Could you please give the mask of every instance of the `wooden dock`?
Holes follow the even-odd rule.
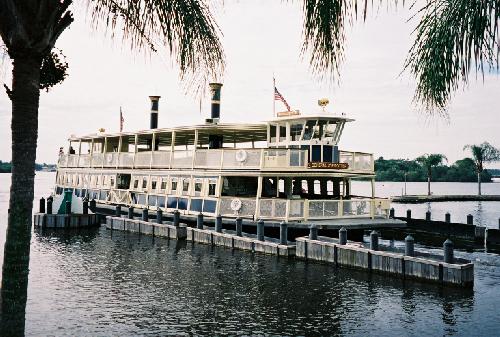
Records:
[[[100,216],[97,214],[57,214],[35,213],[34,216],[34,226],[37,228],[76,228],[96,226],[100,226]]]
[[[401,196],[392,196],[392,202],[399,203],[414,203],[437,202],[462,201],[500,201],[500,195],[429,195],[405,195]]]

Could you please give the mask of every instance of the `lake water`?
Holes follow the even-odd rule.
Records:
[[[34,233],[32,241],[26,324],[26,334],[30,336],[61,336],[254,335],[361,336],[499,336],[500,312],[497,307],[500,296],[500,256],[484,252],[457,252],[458,256],[475,260],[475,290],[465,290],[407,281],[345,269],[337,269],[327,265],[217,248],[106,230],[100,228],[86,231]],[[4,243],[10,175],[0,175],[0,246]],[[54,173],[38,173],[36,177],[36,199],[48,195],[54,180]],[[431,251],[435,249],[418,246],[421,250]],[[383,185],[379,190],[394,188]]]

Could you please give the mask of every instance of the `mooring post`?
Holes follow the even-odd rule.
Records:
[[[238,217],[235,219],[236,231],[236,235],[241,237],[242,235],[242,218]]]
[[[142,209],[142,221],[146,221],[147,223],[149,216],[148,210],[149,209],[146,208]]]
[[[158,207],[156,214],[156,221],[158,224],[162,224],[163,222],[163,213],[161,209],[159,208]]]
[[[259,241],[264,241],[264,222],[261,218],[257,223],[257,237]]]
[[[378,251],[379,238],[378,234],[374,229],[370,234],[370,249],[376,251]]]
[[[312,240],[318,240],[318,230],[317,226],[313,224],[308,228],[310,229],[309,234],[309,239]]]
[[[390,216],[389,214],[390,218],[394,218],[395,216],[395,212],[394,208],[391,208],[390,211]]]
[[[47,214],[52,214],[53,197],[51,196],[50,195],[47,199]]]
[[[89,207],[91,211],[95,213],[96,207],[96,200],[94,199],[92,199],[89,204]]]
[[[500,219],[499,217],[498,224],[498,229],[500,229]]]
[[[467,216],[467,224],[469,225],[473,225],[473,215],[469,214]]]
[[[414,239],[411,235],[407,235],[405,239],[405,255],[408,256],[414,256]]]
[[[39,202],[39,213],[45,213],[45,199],[42,197]]]
[[[203,218],[203,214],[200,212],[197,216],[197,228],[199,229],[203,229],[204,222]]]
[[[447,263],[453,263],[454,261],[454,249],[453,242],[449,239],[448,239],[444,242],[443,246],[444,254],[444,262]]]
[[[133,206],[129,206],[128,209],[128,219],[133,219],[134,215],[134,210]]]
[[[347,231],[343,226],[339,231],[339,244],[344,245],[348,244],[347,243]]]
[[[121,217],[121,205],[116,205],[115,208],[115,217]]]
[[[180,212],[178,210],[174,210],[173,215],[173,220],[174,226],[179,227],[180,223]]]
[[[223,232],[222,231],[222,217],[219,213],[219,215],[217,215],[215,222],[215,231],[219,233]]]
[[[407,209],[407,217],[406,215],[408,221],[409,220],[411,219],[411,209]]]
[[[65,214],[71,214],[71,203],[70,201],[66,201],[65,206]]]
[[[280,225],[280,244],[283,245],[287,245],[288,241],[287,236],[288,232],[287,227],[287,223],[285,222],[281,222]]]
[[[88,200],[85,198],[83,201],[83,214],[87,215],[88,213],[89,206],[88,205]]]
[[[431,213],[432,212],[428,211],[426,213],[426,221],[431,221]]]
[[[451,215],[448,211],[445,215],[445,221],[446,223],[450,223],[451,221]]]

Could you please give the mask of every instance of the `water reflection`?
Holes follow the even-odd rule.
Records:
[[[85,331],[104,331],[108,334],[207,334],[230,335],[242,334],[317,335],[348,335],[371,334],[375,331],[388,335],[412,334],[423,329],[429,324],[450,329],[455,326],[457,317],[463,316],[465,308],[473,305],[473,292],[459,289],[444,289],[438,285],[413,282],[354,270],[334,268],[330,265],[286,259],[191,243],[99,229],[72,235],[60,232],[38,232],[35,237],[37,250],[45,256],[39,267],[50,275],[50,282],[44,277],[32,287],[33,300],[29,314],[29,332],[35,334],[41,326],[48,332],[59,326],[72,335],[83,331],[80,322],[85,322]],[[43,283],[44,293],[52,288],[57,292],[57,302],[39,293]],[[50,320],[36,311],[40,306],[50,307]]]

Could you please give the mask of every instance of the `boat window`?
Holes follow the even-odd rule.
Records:
[[[303,128],[303,124],[292,124],[290,128],[291,137],[291,141],[299,141]]]
[[[209,180],[208,187],[208,196],[216,196],[216,181],[214,180]]]
[[[279,141],[281,142],[285,142],[286,140],[286,126],[280,126],[279,129]]]
[[[328,195],[332,195],[334,194],[333,191],[333,183],[334,185],[333,181],[329,180],[327,182],[327,193]]]
[[[138,189],[139,180],[140,179],[136,178],[135,177],[133,187],[134,189]]]
[[[129,174],[118,174],[117,177],[117,188],[120,189],[128,189],[130,185],[131,175]]]
[[[183,181],[183,186],[182,190],[184,195],[188,194],[189,190],[190,179],[188,178],[184,178]]]
[[[202,185],[203,187],[202,180],[201,180],[196,179],[198,180],[195,181],[194,188],[195,196],[200,196],[202,191]]]
[[[157,184],[157,178],[152,178],[151,181],[151,190],[154,190],[152,191],[156,190]]]
[[[163,191],[165,191],[167,187],[168,178],[167,177],[163,177],[161,181],[161,185],[160,189]]]
[[[304,136],[303,138],[304,140],[308,140],[312,139],[314,131],[314,127],[315,127],[317,121],[315,120],[308,120],[306,123],[304,132]]]
[[[149,179],[145,176],[144,175],[142,182],[142,189],[146,189],[147,187],[147,179]]]
[[[330,121],[329,124],[325,125],[324,128],[323,139],[326,138],[332,138],[334,134],[335,130],[337,126],[335,123]]]
[[[315,180],[314,183],[314,194],[319,195],[320,193],[321,188],[320,183],[320,181],[319,180]]]
[[[114,188],[114,176],[110,176],[110,187],[113,188]]]
[[[223,181],[222,194],[224,196],[232,196],[251,197],[255,197],[257,193],[258,177],[225,177]]]
[[[271,143],[275,143],[276,141],[276,126],[274,125],[270,125],[270,141]]]
[[[177,178],[172,178],[171,185],[171,194],[176,194],[177,188],[177,183],[178,185]]]

